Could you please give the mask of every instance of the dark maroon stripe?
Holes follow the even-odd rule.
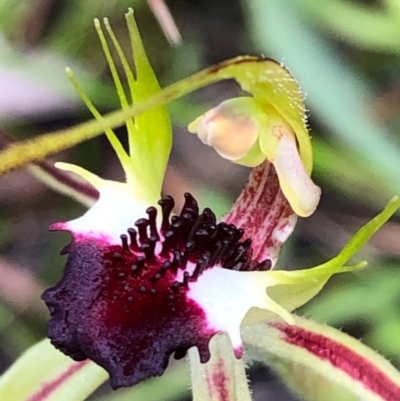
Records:
[[[218,395],[218,400],[223,401],[229,401],[229,397],[228,382],[230,379],[226,374],[226,366],[225,368],[226,361],[220,359],[217,365],[215,370],[212,374],[212,384],[209,390],[210,395],[217,391]]]
[[[90,361],[82,361],[84,362],[75,363],[71,366],[64,372],[54,379],[43,384],[43,385],[39,391],[28,398],[26,401],[43,401],[56,390],[65,382],[86,365]]]
[[[96,201],[99,197],[99,192],[95,188],[90,185],[84,183],[75,179],[70,175],[56,168],[51,164],[45,161],[40,161],[32,164],[37,166],[57,181],[64,185],[89,198]],[[2,149],[13,143],[17,142],[8,135],[2,131],[0,131],[0,149]]]
[[[347,374],[356,381],[360,382],[373,393],[377,394],[383,399],[387,401],[400,401],[400,387],[395,383],[370,361],[348,348],[342,344],[322,335],[311,332],[297,326],[293,326],[282,324],[274,324],[273,326],[285,334],[285,340],[289,343],[302,348],[321,359],[328,361],[333,365]]]
[[[95,200],[99,199],[99,192],[95,188],[90,185],[81,182],[76,180],[68,174],[56,168],[47,162],[38,162],[34,163],[57,181],[64,185],[89,198]]]

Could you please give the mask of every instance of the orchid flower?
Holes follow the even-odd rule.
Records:
[[[72,187],[76,181],[61,179],[71,172],[86,181],[85,202],[90,207],[83,215],[71,221],[54,223],[50,230],[70,232],[72,240],[61,253],[69,255],[61,281],[42,295],[51,315],[48,327],[49,342],[45,340],[27,352],[0,380],[0,399],[8,400],[83,399],[105,379],[107,371],[113,388],[131,386],[149,378],[164,374],[171,356],[180,359],[190,354],[194,400],[250,400],[245,371],[246,344],[270,354],[267,359],[276,369],[284,363],[293,369],[320,375],[335,386],[344,386],[346,392],[366,400],[395,400],[400,391],[400,375],[388,362],[354,340],[335,330],[311,323],[290,313],[316,296],[332,275],[362,269],[366,262],[348,266],[349,260],[400,206],[399,198],[392,199],[381,213],[359,230],[338,255],[325,263],[309,269],[285,271],[275,269],[281,248],[293,230],[298,216],[305,217],[314,212],[321,192],[311,179],[312,155],[303,97],[298,85],[286,68],[272,60],[255,57],[239,57],[209,68],[162,91],[147,59],[132,13],[128,12],[127,19],[134,55],[135,75],[107,20],[105,26],[123,67],[129,87],[129,96],[125,92],[100,22],[95,23],[120,99],[122,111],[102,118],[68,69],[71,80],[98,122],[63,133],[56,133],[26,144],[16,144],[3,151],[0,171],[41,160],[47,155],[105,131],[125,173],[125,183],[106,180],[76,165],[56,163],[57,171],[47,168],[46,173]],[[248,183],[228,214],[219,222],[210,208],[201,209],[193,196],[187,192],[182,210],[175,211],[173,197],[161,197],[162,183],[172,143],[171,126],[165,103],[209,83],[230,78],[237,80],[248,96],[230,100],[207,112],[190,125],[189,130],[227,159],[253,168]],[[45,368],[16,392],[15,385],[19,371],[41,357]],[[129,149],[125,150],[111,128],[126,121]],[[305,382],[290,385],[308,397],[311,392]],[[26,145],[32,151],[22,159],[14,157]],[[61,355],[53,346],[75,361]],[[86,385],[79,388],[80,377]],[[44,164],[35,167],[43,170]]]

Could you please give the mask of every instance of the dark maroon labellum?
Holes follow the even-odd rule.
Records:
[[[109,371],[112,387],[130,386],[150,377],[162,374],[167,366],[169,357],[182,358],[190,347],[196,346],[199,350],[201,361],[206,362],[210,356],[208,345],[210,339],[216,332],[207,327],[207,318],[201,306],[187,296],[191,282],[198,281],[204,271],[217,265],[224,268],[242,271],[267,270],[271,265],[269,260],[259,263],[252,259],[251,239],[240,241],[244,231],[226,223],[217,223],[214,215],[210,209],[205,209],[200,215],[196,200],[189,194],[185,194],[185,204],[179,216],[170,216],[174,205],[172,197],[166,197],[159,202],[163,213],[160,229],[156,223],[157,208],[147,208],[148,217],[135,221],[135,228],[130,228],[121,236],[121,245],[111,245],[92,238],[73,240],[64,252],[69,254],[62,280],[54,287],[44,292],[43,298],[51,313],[48,331],[49,340],[60,350],[78,361],[89,358]]]

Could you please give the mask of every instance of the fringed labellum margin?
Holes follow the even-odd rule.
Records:
[[[196,201],[186,193],[186,202],[179,216],[170,216],[174,204],[172,198],[165,198],[160,203],[163,213],[161,224],[157,227],[157,209],[153,207],[147,209],[148,218],[137,219],[134,228],[128,228],[126,234],[121,235],[120,244],[109,243],[103,239],[75,233],[73,241],[63,252],[69,255],[63,278],[57,286],[46,291],[43,298],[50,310],[49,336],[54,345],[68,355],[77,360],[91,359],[109,371],[113,387],[128,386],[152,376],[160,375],[164,372],[171,354],[181,359],[190,347],[196,346],[199,350],[201,362],[206,362],[209,358],[208,341],[218,332],[226,332],[230,335],[237,357],[242,355],[242,347],[239,328],[243,317],[252,306],[264,307],[264,290],[255,285],[253,278],[242,273],[253,271],[266,271],[272,266],[269,259],[259,262],[252,259],[251,239],[241,241],[244,231],[231,224],[217,223],[214,214],[207,208],[200,214]]]

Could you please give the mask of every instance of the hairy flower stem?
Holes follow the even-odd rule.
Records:
[[[189,350],[189,357],[191,369],[191,374],[193,398],[194,401],[251,401],[251,397],[246,375],[243,359],[237,359],[234,354],[229,338],[226,334],[218,334],[211,339],[210,343],[211,359],[205,364],[200,363],[198,350],[194,347]]]

